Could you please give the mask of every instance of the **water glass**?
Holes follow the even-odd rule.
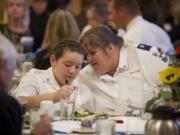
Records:
[[[48,115],[52,117],[53,117],[54,112],[53,109],[54,111],[53,107],[54,103],[53,105],[53,101],[49,100],[44,100],[40,102],[40,107],[39,114],[42,115]]]
[[[99,119],[98,121],[97,119],[96,126],[96,135],[114,135],[115,129],[115,121],[114,120],[106,119]]]
[[[33,129],[33,127],[37,124],[40,119],[40,115],[37,109],[31,109],[30,111],[29,109],[30,117],[30,128]]]
[[[67,105],[67,99],[60,99],[60,116],[62,120],[66,119]]]
[[[61,115],[60,113],[61,119],[66,119],[66,117],[69,121],[70,120],[74,119],[74,112],[75,104],[76,96],[76,92],[74,91],[70,97],[71,98],[61,99],[60,100],[60,109]]]
[[[67,118],[68,120],[72,120],[74,117],[74,106],[75,102],[72,100],[67,100]]]
[[[33,51],[32,50],[32,49],[34,42],[34,38],[30,36],[23,36],[22,38],[21,36],[20,43],[22,44],[23,52],[25,53]]]

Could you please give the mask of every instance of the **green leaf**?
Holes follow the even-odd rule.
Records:
[[[169,100],[173,98],[172,92],[168,91],[162,91],[161,90],[160,95],[164,100]]]
[[[149,112],[152,108],[155,102],[161,98],[162,97],[158,96],[156,97],[151,98],[153,99],[148,100],[145,106],[145,112]]]

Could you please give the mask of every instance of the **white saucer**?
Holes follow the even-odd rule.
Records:
[[[119,113],[113,112],[112,113],[108,113],[108,116],[125,116],[125,113],[124,115]]]

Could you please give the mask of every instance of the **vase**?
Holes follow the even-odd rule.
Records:
[[[152,110],[151,111],[152,115],[152,119],[151,119],[146,123],[145,128],[145,135],[179,135],[180,133],[179,126],[178,121],[179,123],[178,119],[180,116],[180,110],[179,112],[175,109],[168,106],[160,106]]]

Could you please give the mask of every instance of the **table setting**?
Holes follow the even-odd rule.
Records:
[[[127,116],[118,116],[112,117],[112,116],[105,119],[98,119],[93,122],[92,123],[91,127],[83,127],[81,121],[69,120],[58,121],[52,122],[52,127],[54,131],[54,135],[69,134],[97,134],[95,133],[99,131],[99,128],[102,128],[103,132],[108,132],[108,128],[112,133],[113,131],[115,135],[131,134],[132,135],[143,135],[144,133],[145,125],[147,121],[139,117]],[[110,127],[113,129],[109,129]],[[101,121],[103,122],[100,122]],[[105,127],[107,128],[104,128]]]
[[[111,135],[109,134],[116,135],[122,135],[126,134],[137,135],[144,135],[145,125],[147,121],[146,117],[141,117],[145,115],[133,115],[133,114],[122,111],[123,110],[118,107],[116,107],[114,113],[96,112],[90,112],[81,108],[76,110],[75,111],[73,103],[75,102],[70,102],[70,100],[71,99],[61,99],[60,102],[54,103],[51,101],[45,100],[40,102],[40,108],[35,110],[30,110],[28,115],[29,115],[31,121],[30,122],[30,128],[23,131],[24,135],[27,135],[30,130],[35,123],[39,120],[41,116],[46,115],[50,115],[53,119],[53,120],[51,124],[53,131],[54,135],[59,135],[66,134],[70,135],[87,134],[92,135],[96,134],[101,135]],[[77,96],[74,96],[71,100],[72,100]]]
[[[43,109],[40,111],[30,111],[30,113],[27,113],[30,120],[35,119],[29,123],[31,123],[29,127],[30,128],[24,128],[23,133],[24,135],[28,135],[30,132],[31,126],[32,126],[39,120],[38,115],[42,114],[42,111],[46,111],[47,114],[52,116],[53,120],[51,124],[54,134],[55,135],[61,135],[65,134],[72,135],[84,134],[93,135],[97,134],[99,132],[110,132],[110,134],[121,135],[127,134],[136,135],[144,135],[145,125],[147,121],[141,117],[130,116],[124,115],[115,115],[109,114],[102,112],[91,113],[86,110],[80,109],[75,111],[73,117],[68,119],[67,115],[63,118],[59,110],[59,116],[57,116],[58,112],[57,112],[53,114],[52,112],[52,104],[53,106],[54,107],[59,105],[55,105],[50,102],[46,101],[43,101],[40,108]],[[99,134],[99,135],[104,134],[102,135],[107,135],[104,133]],[[51,108],[51,109],[47,109],[47,108]]]

